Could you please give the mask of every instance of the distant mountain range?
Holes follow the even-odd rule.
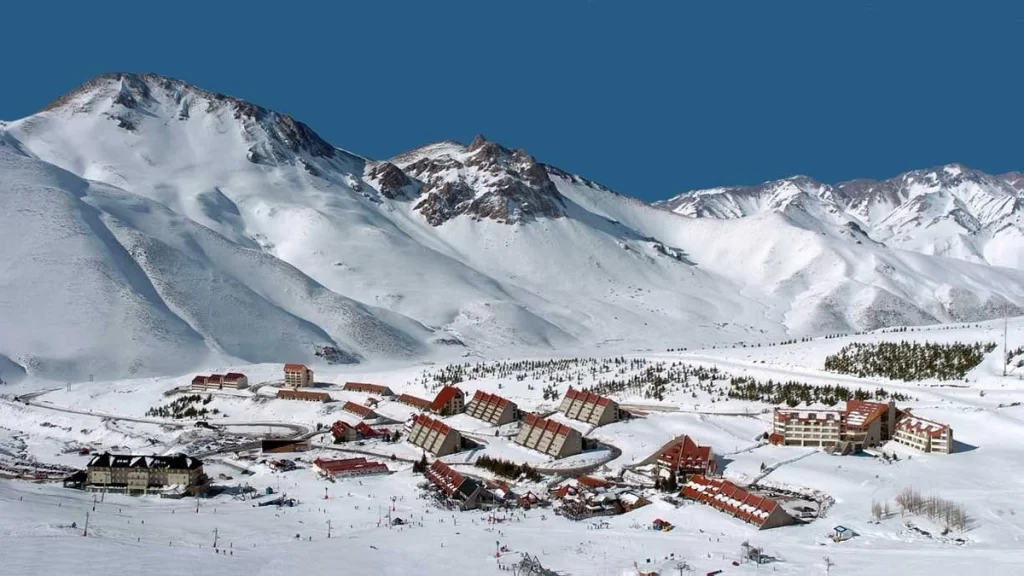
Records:
[[[959,166],[912,172],[887,181],[856,181],[830,186],[800,176],[758,186],[695,191],[651,206],[478,136],[470,145],[441,141],[380,162],[334,147],[301,122],[250,103],[156,75],[111,74],[97,77],[28,118],[0,124],[0,291],[0,359],[51,379],[182,373],[204,364],[261,362],[384,361],[451,356],[508,356],[730,344],[886,326],[980,319],[1021,312],[1024,301],[1024,250],[1020,219],[1024,176],[990,176]]]

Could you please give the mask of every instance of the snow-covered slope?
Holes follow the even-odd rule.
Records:
[[[178,373],[222,357],[254,362],[310,361],[314,345],[336,345],[350,361],[456,353],[512,355],[557,350],[628,349],[721,344],[881,326],[991,317],[1024,306],[1024,272],[891,249],[864,230],[887,221],[910,242],[921,237],[896,225],[895,210],[860,209],[864,218],[854,218],[852,193],[799,178],[769,194],[719,192],[710,218],[689,218],[647,205],[479,137],[469,145],[440,142],[379,162],[333,147],[299,121],[249,103],[159,76],[114,74],[95,78],[35,115],[0,126],[0,195],[4,240],[17,248],[0,254],[0,265],[12,271],[0,280],[0,352],[38,374],[60,376]],[[964,183],[955,196],[985,227],[1006,219],[1006,209],[968,194]],[[1008,232],[986,236],[985,250],[1011,255],[1021,245]],[[36,289],[43,280],[58,287],[48,293]]]
[[[1000,266],[1024,269],[1024,190],[1020,174],[990,175],[958,165],[948,165],[934,169],[909,172],[887,180],[858,180],[828,185],[800,176],[764,183],[758,186],[718,188],[689,192],[661,202],[658,206],[688,217],[701,218],[733,219],[771,212],[783,214],[795,225],[807,228],[845,226],[865,233],[873,240],[894,248]]]

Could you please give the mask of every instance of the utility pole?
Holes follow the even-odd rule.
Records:
[[[828,555],[824,557],[826,569],[826,576],[830,573],[830,570],[833,565],[834,567],[834,561],[833,563]]]
[[[87,510],[86,515],[86,519],[84,528],[83,533],[83,537],[87,537],[89,535],[88,534],[89,512]]]
[[[219,529],[215,528],[213,532],[214,532],[214,537],[213,546],[216,550],[218,541]]]
[[[1003,367],[1002,374],[1005,377],[1007,374],[1007,364],[1009,363],[1008,352],[1008,315],[1004,313],[1004,342],[1003,359],[1002,363]]]
[[[332,527],[330,518],[327,521],[328,532],[327,530],[327,538],[330,539],[331,537],[331,527]]]

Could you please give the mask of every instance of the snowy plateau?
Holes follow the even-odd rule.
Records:
[[[65,573],[105,575],[124,562],[222,574],[488,574],[509,573],[526,554],[557,574],[634,575],[644,570],[673,574],[1010,574],[1024,574],[1023,474],[1024,380],[1024,300],[1024,175],[988,175],[957,164],[907,173],[888,180],[825,184],[801,176],[755,186],[700,190],[650,205],[486,139],[430,144],[383,161],[333,147],[302,122],[251,103],[157,75],[112,74],[97,77],[26,118],[0,124],[0,574]],[[641,492],[650,503],[624,514],[577,523],[542,507],[499,513],[445,510],[424,495],[424,476],[411,470],[422,451],[405,440],[415,408],[383,400],[373,409],[403,440],[336,445],[317,426],[361,421],[340,405],[369,403],[367,394],[342,389],[345,381],[371,382],[430,399],[444,375],[456,372],[467,399],[481,389],[580,431],[589,449],[559,461],[514,443],[516,425],[492,426],[461,413],[443,420],[478,446],[440,459],[461,473],[492,482],[499,479],[474,463],[483,455],[532,465],[544,479],[513,482],[513,490],[540,493],[582,473],[600,476]],[[815,448],[769,445],[773,403],[728,397],[732,377],[899,392],[899,405],[956,430],[953,454],[927,454],[891,441],[873,454],[836,456]],[[710,507],[670,497],[644,484],[643,465],[663,446],[684,434],[714,449],[723,478],[816,499],[828,512],[809,523],[763,531]],[[208,499],[84,493],[55,482],[107,450],[118,453],[199,455],[222,493]],[[906,381],[824,372],[824,359],[849,343],[901,341],[998,343],[963,379]],[[658,398],[630,386],[609,394],[634,417],[594,428],[555,413],[569,386],[588,388],[613,380],[648,382],[664,373]],[[246,373],[250,388],[205,394],[211,427],[155,413],[185,392],[196,373]],[[902,511],[894,500],[907,487],[959,503],[970,517],[965,529],[950,530],[931,517]],[[284,362],[309,364],[330,403],[277,400]],[[391,474],[328,481],[313,474],[312,459],[362,456],[385,463]],[[310,452],[250,458],[253,444],[266,435],[309,436]],[[244,485],[286,493],[297,505],[265,508],[244,497]],[[768,564],[739,563],[743,543],[763,549]],[[715,372],[707,379],[678,380],[681,368]],[[826,537],[839,524],[855,537],[839,543]],[[892,506],[893,514],[872,518],[875,502]],[[278,456],[298,464],[290,471],[273,465]],[[675,526],[668,532],[649,528],[657,518]]]

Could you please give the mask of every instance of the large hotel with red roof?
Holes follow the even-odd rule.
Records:
[[[947,425],[932,422],[913,416],[907,411],[900,411],[891,400],[887,403],[851,400],[846,403],[845,409],[802,409],[776,408],[774,412],[773,431],[768,439],[774,444],[828,448],[843,453],[851,453],[878,446],[891,440],[928,452],[952,453],[952,428]]]

